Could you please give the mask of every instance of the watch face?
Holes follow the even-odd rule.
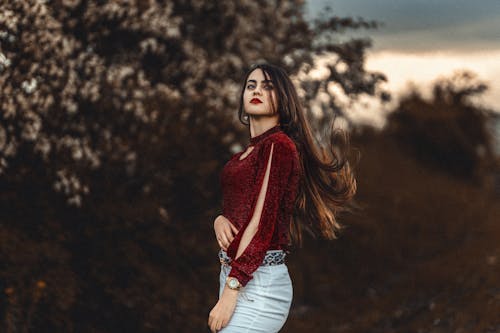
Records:
[[[229,280],[229,286],[232,288],[236,288],[238,285],[238,281],[235,279],[233,278]]]

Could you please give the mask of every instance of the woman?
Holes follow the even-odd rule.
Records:
[[[223,213],[214,220],[214,231],[220,248],[219,255],[221,263],[219,300],[209,314],[208,325],[212,332],[234,333],[253,332],[278,332],[286,322],[292,301],[293,289],[285,259],[286,254],[290,253],[292,240],[302,245],[301,228],[333,240],[342,226],[336,221],[335,213],[352,198],[356,190],[356,183],[345,156],[348,148],[347,136],[343,135],[337,144],[333,132],[328,149],[317,150],[304,112],[293,84],[285,71],[279,67],[268,64],[255,65],[246,73],[240,99],[239,118],[250,130],[250,143],[244,151],[234,154],[224,167],[220,177],[223,194]],[[249,124],[242,121],[242,117],[249,120]],[[326,161],[329,153],[332,161]]]

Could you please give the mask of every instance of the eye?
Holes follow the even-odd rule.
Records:
[[[266,85],[264,88],[267,90],[272,90],[274,87],[271,85]]]
[[[250,89],[255,86],[253,84],[249,84],[248,86],[247,84],[247,89]]]

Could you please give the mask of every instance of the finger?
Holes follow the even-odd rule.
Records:
[[[224,231],[224,233],[228,240],[229,239],[230,239],[234,237],[233,234],[234,234],[231,228],[227,227]]]
[[[234,236],[230,230],[229,230],[227,235],[226,233],[226,236],[228,240],[228,245],[234,240]]]
[[[225,235],[222,231],[218,236],[217,234],[217,240],[223,243],[224,243],[224,239]]]
[[[222,242],[225,247],[229,246],[230,241],[229,240],[226,234],[222,234],[221,237]]]
[[[224,250],[225,251],[227,251],[227,247],[219,240],[217,240],[220,248]]]
[[[238,229],[230,222],[229,223],[230,225],[232,230],[234,233],[238,233]]]
[[[232,230],[227,225],[225,230],[224,228],[224,236],[226,241],[227,247],[232,242],[234,238]]]
[[[226,244],[227,243],[227,239],[226,232],[224,231],[221,232],[216,236],[219,241],[223,244]]]

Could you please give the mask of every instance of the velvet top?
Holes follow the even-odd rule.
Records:
[[[277,125],[256,136],[251,137],[249,146],[255,146],[241,161],[240,158],[248,148],[233,155],[223,168],[220,175],[220,179],[223,198],[223,215],[239,230],[227,250],[227,254],[232,260],[229,276],[236,277],[244,287],[253,278],[252,274],[261,264],[267,251],[281,249],[289,253],[289,227],[297,192],[300,175],[298,152],[294,141]],[[240,256],[235,258],[242,237],[251,221],[258,222],[258,228],[255,234]]]

